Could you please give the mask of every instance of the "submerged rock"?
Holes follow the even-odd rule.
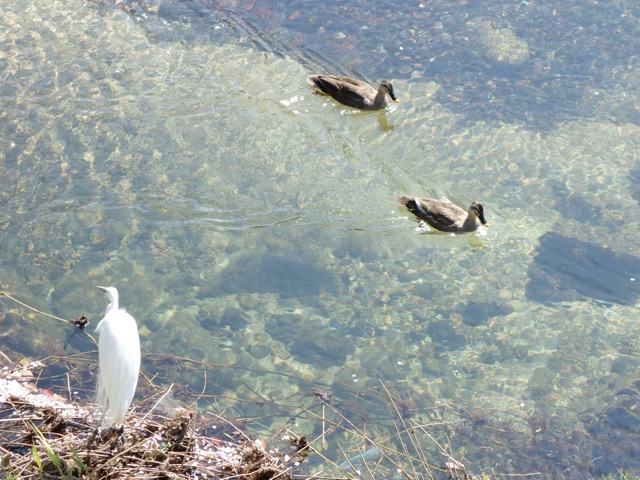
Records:
[[[214,283],[216,288],[227,294],[248,293],[277,293],[283,298],[292,298],[313,296],[323,293],[337,293],[337,281],[331,273],[317,266],[295,259],[286,256],[273,254],[251,254],[241,257],[228,265],[218,277]]]
[[[527,298],[542,303],[581,300],[585,298],[591,298],[597,301],[627,305],[635,305],[640,294],[640,258],[630,254],[617,252],[599,245],[564,236],[554,232],[548,232],[541,237],[535,258],[528,270],[528,282],[526,288]]]
[[[551,180],[548,186],[555,192],[554,207],[562,216],[582,223],[589,223],[593,225],[598,225],[602,223],[602,209],[598,206],[591,204],[587,197],[576,192],[571,192],[563,182]]]
[[[311,321],[300,315],[294,314],[275,315],[267,321],[264,331],[275,340],[282,342],[295,358],[299,362],[312,365],[323,369],[344,365],[347,357],[355,352],[355,347],[349,336],[342,331]]]
[[[640,204],[640,167],[635,169],[630,172],[629,177],[631,181],[630,183],[631,195],[633,199]]]
[[[476,35],[476,46],[482,55],[494,61],[509,64],[520,64],[526,62],[530,57],[530,51],[527,42],[516,35],[512,29],[504,27],[502,29],[491,20],[483,18],[476,18],[467,22],[466,26],[469,31]]]
[[[503,305],[492,301],[488,302],[483,302],[469,301],[464,307],[461,312],[462,320],[465,325],[476,327],[488,323],[489,320],[494,317],[507,315],[513,312],[513,308],[508,305]]]
[[[449,350],[456,350],[463,349],[466,345],[466,339],[464,335],[457,333],[449,321],[445,320],[437,320],[432,322],[427,326],[426,331],[427,335],[431,338],[432,342],[445,346]]]
[[[209,312],[204,309],[204,315],[198,319],[202,327],[212,332],[216,332],[222,328],[228,328],[235,331],[245,330],[250,319],[246,313],[240,309],[229,307],[227,307],[220,313]]]
[[[619,429],[635,433],[640,433],[640,419],[634,410],[623,405],[614,405],[606,409],[603,414],[604,419],[607,425],[616,429]]]
[[[316,366],[318,368],[326,369],[335,366],[342,366],[346,362],[347,356],[352,355],[355,351],[355,347],[349,338],[339,331],[325,328],[317,331],[311,335],[297,337],[291,345],[291,352],[298,361]]]

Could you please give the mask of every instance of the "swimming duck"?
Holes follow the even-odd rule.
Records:
[[[489,226],[485,218],[482,204],[478,202],[473,202],[467,211],[455,204],[438,200],[421,198],[410,196],[400,196],[398,200],[400,204],[411,212],[418,218],[437,230],[455,233],[461,233],[475,231],[480,225]]]
[[[377,110],[384,109],[388,104],[387,94],[394,102],[398,103],[391,81],[383,80],[377,89],[364,81],[349,77],[325,75],[312,75],[308,77],[308,82],[317,89],[317,93],[330,96],[339,102],[347,106],[363,110]]]

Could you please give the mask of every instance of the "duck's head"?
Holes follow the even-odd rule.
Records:
[[[391,81],[384,80],[380,83],[379,90],[379,91],[383,91],[396,103],[400,102],[399,101],[396,96],[394,90],[393,86]]]
[[[481,203],[477,202],[473,202],[470,207],[469,210],[469,214],[471,214],[475,215],[484,227],[488,226],[488,224],[485,218],[484,213],[483,206]]]

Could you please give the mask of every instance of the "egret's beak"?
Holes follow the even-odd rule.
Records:
[[[102,291],[102,292],[107,293],[107,289],[106,287],[98,286],[96,287]]]

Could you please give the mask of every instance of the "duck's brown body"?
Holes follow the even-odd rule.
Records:
[[[434,228],[443,232],[460,233],[475,231],[481,225],[488,225],[484,216],[483,206],[478,202],[473,202],[467,211],[460,207],[454,204],[438,200],[414,197],[415,196],[400,196],[398,200],[400,204],[412,213],[418,218]]]
[[[325,75],[312,75],[308,77],[308,82],[317,89],[318,93],[325,95],[330,96],[339,102],[350,107],[365,110],[377,110],[384,109],[389,103],[387,97],[388,95],[394,102],[398,102],[391,82],[383,80],[377,89],[371,85],[361,80],[349,77]]]

